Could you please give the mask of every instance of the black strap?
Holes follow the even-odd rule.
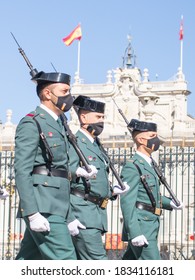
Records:
[[[53,159],[53,154],[51,150],[44,134],[41,129],[39,122],[34,118],[37,116],[33,117],[34,120],[37,125],[38,130],[40,135],[40,137],[42,141],[46,151],[48,163],[47,162],[48,167],[50,167]]]
[[[146,182],[146,178],[142,173],[140,168],[134,161],[133,163],[136,167],[140,175],[140,178],[143,185],[148,195],[153,207],[155,208],[156,206],[156,202],[154,198],[153,194],[149,186],[148,185],[147,180]]]

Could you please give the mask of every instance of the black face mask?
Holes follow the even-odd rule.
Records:
[[[96,136],[100,135],[102,132],[104,127],[104,123],[102,122],[98,122],[96,123],[92,123],[88,125],[87,130],[89,132],[93,135]]]
[[[148,139],[147,143],[147,147],[151,149],[153,149],[153,151],[157,151],[159,148],[160,144],[160,140],[157,136],[151,139]]]
[[[69,111],[73,104],[74,99],[73,98],[71,94],[69,94],[65,96],[57,96],[52,92],[53,95],[57,97],[57,103],[55,103],[52,101],[54,105],[62,111],[65,112]]]

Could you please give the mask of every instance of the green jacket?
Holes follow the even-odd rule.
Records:
[[[108,165],[109,159],[103,155],[98,146],[94,146],[92,142],[79,130],[76,134],[77,141],[78,145],[85,156],[85,157],[90,165],[94,165],[98,171],[97,175],[95,179],[90,179],[91,187],[90,194],[103,197],[111,197],[110,184],[108,178]],[[95,228],[99,229],[103,231],[107,231],[107,213],[106,209],[102,209],[97,205],[84,199],[71,194],[71,207],[73,216],[79,220],[80,222],[88,228]],[[79,166],[79,159],[73,147],[71,147],[70,154],[71,154],[70,161],[70,169],[72,174],[74,174]],[[81,190],[85,190],[84,181],[83,177],[77,178],[73,176],[71,184],[71,188],[77,188]]]
[[[36,166],[45,165],[47,162],[47,155],[41,139],[39,133],[37,126],[33,118],[36,114],[36,119],[39,123],[48,143],[53,155],[52,167],[59,169],[68,169],[68,157],[69,145],[64,131],[54,119],[53,117],[40,107],[37,107],[35,111],[25,116],[17,126],[15,140],[15,180],[17,189],[19,193],[20,201],[18,217],[22,217],[27,216],[36,212],[54,214],[66,217],[69,210],[70,202],[70,184],[68,179],[59,177],[36,174],[32,174],[33,168]]]
[[[136,208],[136,201],[143,202],[152,205],[148,195],[140,179],[140,175],[136,167],[133,162],[135,162],[140,168],[143,175],[145,175],[147,183],[152,191],[156,204],[156,208],[160,208],[162,203],[162,208],[165,209],[172,210],[172,207],[170,205],[170,198],[160,195],[160,186],[159,179],[154,170],[147,162],[144,158],[137,154],[135,154],[132,159],[127,161],[123,167],[121,171],[121,176],[122,180],[126,182],[130,186],[130,190],[126,194],[121,195],[120,200],[122,213],[124,222],[122,240],[126,241],[130,240],[137,236],[141,235],[145,235],[148,240],[150,240],[156,237],[158,233],[160,217],[150,212]],[[150,221],[157,222],[154,229],[148,228],[146,223],[143,221]],[[152,223],[148,223],[150,228]]]

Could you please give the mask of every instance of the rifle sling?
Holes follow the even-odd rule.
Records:
[[[51,167],[51,165],[53,158],[53,154],[51,150],[44,134],[41,129],[39,122],[34,118],[37,116],[33,117],[34,120],[37,126],[39,132],[40,138],[42,141],[45,148],[46,153],[48,157],[47,156],[48,164],[47,162],[48,167]]]
[[[140,168],[134,161],[133,163],[136,167],[140,175],[140,178],[143,185],[148,195],[152,205],[155,209],[156,205],[156,202],[154,198],[153,194],[149,186],[148,185],[148,184],[145,177],[142,173]]]

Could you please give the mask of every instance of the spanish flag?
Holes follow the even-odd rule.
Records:
[[[183,40],[184,34],[183,21],[183,16],[181,16],[181,20],[179,34],[179,40]]]
[[[82,36],[82,33],[80,23],[68,36],[62,39],[64,43],[68,46],[72,44],[73,41],[77,39],[78,40],[80,40]]]

